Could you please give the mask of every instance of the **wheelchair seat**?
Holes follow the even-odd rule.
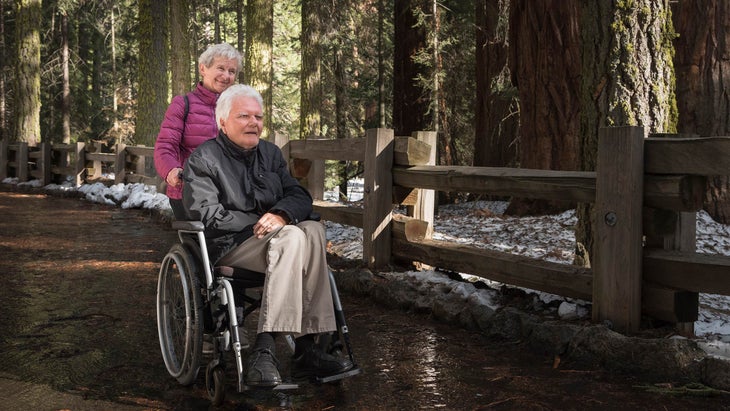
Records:
[[[170,375],[183,385],[190,385],[195,381],[204,359],[202,347],[204,337],[213,344],[212,357],[206,366],[205,383],[208,394],[214,405],[221,405],[225,395],[225,379],[224,366],[226,354],[232,351],[238,375],[238,392],[250,389],[244,384],[243,346],[239,330],[246,317],[260,307],[261,301],[260,293],[252,296],[248,291],[263,288],[265,277],[263,273],[237,267],[215,266],[209,261],[203,223],[199,221],[174,221],[171,227],[177,231],[180,242],[173,245],[164,258],[160,268],[157,290],[157,313],[158,333],[163,360]],[[317,383],[331,382],[362,373],[353,358],[346,324],[333,274],[329,272],[329,277],[335,311],[337,331],[320,340],[329,353],[347,353],[354,365],[353,369],[338,375],[317,379]],[[272,388],[276,390],[299,388],[297,384],[287,382]],[[287,335],[287,341],[293,352],[294,338]]]

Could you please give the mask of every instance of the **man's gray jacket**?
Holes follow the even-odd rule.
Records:
[[[202,144],[193,152],[184,168],[183,202],[189,219],[204,222],[210,261],[215,262],[228,252],[253,235],[253,226],[264,213],[271,212],[284,216],[293,225],[308,218],[312,211],[312,197],[289,172],[281,151],[277,146],[261,139],[255,149],[245,150],[232,142],[222,131],[217,137]]]

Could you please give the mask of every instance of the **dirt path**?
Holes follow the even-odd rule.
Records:
[[[158,265],[166,251],[176,239],[176,234],[154,220],[149,211],[116,209],[76,199],[0,190],[0,264],[2,313],[0,323],[0,410],[30,409],[115,410],[147,409],[192,410],[209,408],[201,377],[193,387],[180,387],[167,373],[160,355],[156,329],[155,296]],[[351,409],[355,410],[454,409],[637,409],[653,410],[730,409],[728,395],[697,396],[670,389],[669,383],[658,385],[597,370],[553,369],[552,359],[539,357],[516,345],[490,341],[479,335],[431,321],[424,316],[386,309],[360,297],[343,294],[343,302],[349,322],[355,352],[366,373],[336,386],[304,387],[286,399],[293,409]],[[281,399],[265,393],[239,395],[232,383],[223,410],[277,408]]]

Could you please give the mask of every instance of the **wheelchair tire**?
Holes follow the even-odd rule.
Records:
[[[206,389],[210,400],[213,406],[220,406],[223,402],[225,398],[225,376],[223,367],[220,365],[206,368]]]
[[[158,332],[162,356],[168,371],[172,377],[177,379],[180,384],[189,385],[195,382],[202,358],[203,315],[202,292],[196,271],[197,267],[189,252],[180,244],[174,244],[165,257],[161,265],[158,281],[157,296],[157,312]]]

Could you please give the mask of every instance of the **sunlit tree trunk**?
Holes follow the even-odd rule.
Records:
[[[185,93],[191,89],[191,68],[190,41],[190,31],[188,27],[189,17],[190,13],[188,0],[170,0],[170,60],[172,79],[172,95],[180,95]]]
[[[512,75],[512,83],[518,88],[520,100],[519,162],[521,168],[549,170],[580,170],[580,161],[577,156],[579,143],[580,114],[579,97],[581,68],[579,26],[579,0],[547,0],[538,2],[527,0],[513,0],[510,11],[510,40],[510,68]],[[511,201],[507,213],[516,215],[552,213],[575,207],[575,203],[517,198]]]
[[[311,136],[321,136],[321,116],[322,96],[321,73],[321,61],[322,11],[321,2],[317,0],[303,0],[301,12],[302,18],[301,47],[301,87],[300,138],[305,139]]]
[[[700,136],[726,136],[730,134],[730,103],[727,98],[730,91],[730,0],[707,0],[702,2],[693,2],[683,1],[675,3],[674,21],[678,35],[675,41],[675,60],[677,83],[677,104],[679,112],[678,132],[684,134],[696,134]],[[730,224],[730,178],[726,176],[713,176],[709,179],[705,199],[704,208],[715,220],[724,224]]]
[[[272,103],[273,95],[271,90],[273,79],[273,0],[248,0],[246,18],[246,31],[247,41],[245,71],[248,83],[259,91],[262,95],[264,102],[265,131],[264,136],[269,136],[272,122]]]
[[[113,134],[115,138],[115,143],[122,143],[119,133],[118,102],[117,77],[117,68],[116,63],[117,57],[116,48],[117,50],[116,39],[116,26],[114,5],[112,5],[110,10],[111,22],[111,54],[112,76],[112,98]]]
[[[667,0],[637,0],[632,2],[581,2],[582,64],[580,154],[582,170],[594,171],[596,166],[598,135],[599,128],[613,126],[643,126],[647,132],[674,132],[677,119],[671,56],[674,32]],[[578,204],[578,224],[576,228],[576,263],[588,265],[592,251],[594,230],[590,220],[592,207]]]
[[[166,27],[167,11],[167,0],[139,0],[139,82],[137,113],[137,119],[135,131],[135,143],[153,147],[162,120],[169,101],[168,96],[166,30],[160,28]]]
[[[62,43],[61,47],[62,63],[62,95],[61,104],[62,126],[62,142],[66,144],[71,142],[70,120],[71,112],[71,97],[70,88],[69,65],[68,23],[68,17],[67,12],[61,12],[61,29]]]
[[[40,86],[41,68],[41,51],[40,40],[41,18],[41,0],[15,0],[16,11],[15,34],[17,52],[15,66],[15,133],[13,138],[17,141],[26,142],[31,146],[35,146],[41,141],[40,128],[41,92]]]

